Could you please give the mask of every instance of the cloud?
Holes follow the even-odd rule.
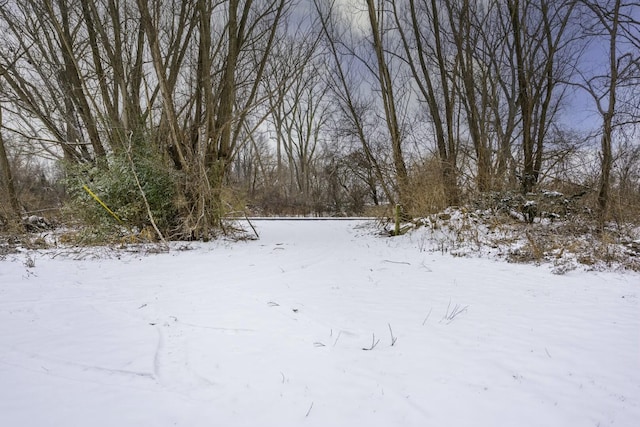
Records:
[[[370,27],[366,4],[364,1],[340,0],[335,0],[335,5],[340,14],[348,21],[352,29],[361,34],[365,34],[369,31]]]

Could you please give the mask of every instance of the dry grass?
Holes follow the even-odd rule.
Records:
[[[493,256],[502,258],[510,262],[531,263],[542,265],[549,265],[554,273],[562,274],[577,268],[589,270],[627,270],[640,271],[640,228],[628,223],[625,227],[619,227],[613,222],[605,232],[600,232],[597,221],[585,216],[578,216],[554,221],[537,218],[533,224],[527,224],[524,220],[518,221],[506,213],[486,211],[468,211],[464,209],[448,209],[441,213],[430,215],[421,220],[415,221],[416,227],[425,227],[422,249],[450,253],[456,256]]]
[[[435,158],[429,158],[412,168],[412,172],[410,178],[410,187],[409,196],[413,204],[410,208],[408,214],[413,217],[417,217],[428,214],[440,212],[447,207],[447,199],[440,171],[440,161]]]

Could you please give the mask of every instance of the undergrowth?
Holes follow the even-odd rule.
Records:
[[[554,273],[561,274],[580,268],[587,270],[627,270],[640,271],[640,227],[629,224],[622,226],[616,223],[610,223],[602,231],[596,221],[584,216],[575,216],[559,219],[542,218],[536,217],[530,223],[523,218],[514,218],[513,213],[488,210],[471,210],[463,208],[449,208],[440,213],[413,220],[411,233],[420,250],[448,253],[454,256],[495,256],[510,262],[549,265]]]
[[[126,236],[134,236],[141,240],[154,239],[150,218],[145,203],[144,196],[148,202],[151,214],[162,233],[168,235],[177,222],[177,209],[175,205],[177,176],[169,168],[165,168],[151,151],[142,149],[134,153],[131,160],[124,154],[111,156],[108,160],[108,168],[95,165],[68,165],[65,183],[69,197],[65,207],[66,216],[77,224],[73,232],[68,233],[63,237],[69,242],[73,241],[80,245],[89,245],[114,242],[122,239]],[[137,174],[144,198],[135,180]],[[135,166],[135,175],[131,168]]]

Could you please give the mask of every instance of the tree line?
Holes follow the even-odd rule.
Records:
[[[77,209],[90,211],[97,206],[81,188],[89,187],[126,220],[141,226],[158,218],[158,233],[177,238],[206,238],[221,227],[224,216],[247,207],[266,213],[362,214],[368,207],[401,205],[409,216],[506,192],[533,193],[543,185],[592,194],[601,224],[611,217],[613,189],[638,197],[640,145],[636,131],[640,115],[640,6],[621,0],[363,0],[351,2],[331,0],[0,0],[0,26],[6,42],[0,48],[0,168],[2,172],[4,216],[19,216],[30,209],[15,187],[21,156],[55,160],[62,170],[68,198],[79,202]],[[588,130],[572,121],[577,115],[569,109],[592,110]]]

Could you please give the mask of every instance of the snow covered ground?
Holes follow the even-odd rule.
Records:
[[[573,271],[556,276],[546,267],[513,264],[487,259],[461,258],[428,250],[420,231],[397,238],[380,237],[367,223],[348,221],[257,221],[260,241],[193,243],[188,251],[176,244],[170,253],[147,255],[119,250],[97,251],[98,256],[59,250],[24,252],[7,256],[0,264],[0,426],[623,426],[635,426],[640,418],[640,274]]]

